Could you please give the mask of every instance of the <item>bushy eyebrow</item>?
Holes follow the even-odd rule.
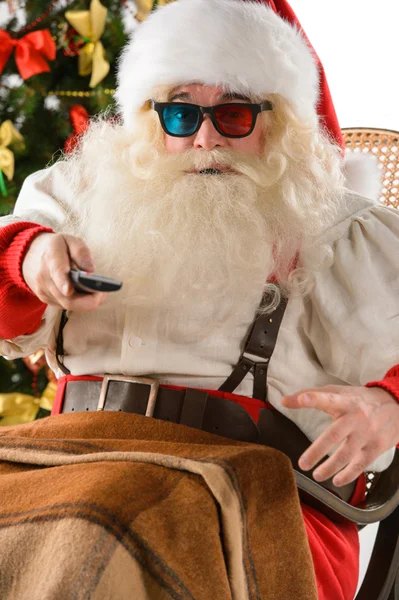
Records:
[[[251,102],[250,98],[244,95],[228,92],[230,93],[225,93],[221,96],[220,101],[228,100],[236,100],[240,101]],[[181,100],[190,101],[192,96],[187,92],[178,92],[174,94],[169,98],[170,102],[177,100]]]
[[[191,99],[191,95],[189,93],[185,92],[177,92],[177,93],[172,95],[169,99],[169,102],[171,102],[175,100],[189,100]]]
[[[248,97],[244,95],[236,93],[234,93],[228,92],[230,93],[225,93],[221,96],[221,100],[239,100],[244,101],[251,102],[251,99]]]

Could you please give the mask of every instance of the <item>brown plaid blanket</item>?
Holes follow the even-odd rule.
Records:
[[[60,414],[24,425],[2,428],[0,434],[0,600],[148,600],[317,600],[313,566],[290,462],[283,454],[265,447],[232,441],[179,425],[121,412]]]

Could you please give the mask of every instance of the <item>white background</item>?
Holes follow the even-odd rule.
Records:
[[[324,66],[330,88],[341,127],[364,126],[399,130],[399,0],[289,0],[291,5]]]

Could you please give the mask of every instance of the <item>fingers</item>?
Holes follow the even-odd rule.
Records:
[[[351,464],[351,472],[354,466],[353,462],[353,458],[359,451],[359,446],[357,442],[353,437],[349,436],[339,448],[338,450],[313,472],[313,477],[318,481],[323,481],[339,473]],[[337,481],[341,482],[341,477],[338,476]]]
[[[89,271],[94,271],[94,266],[90,251],[86,245],[81,239],[68,235],[54,235],[50,243],[46,252],[47,266],[50,276],[61,294],[66,297],[71,296],[74,292],[72,284],[69,275],[72,263],[76,264],[80,268]]]
[[[322,481],[335,475],[333,482],[336,486],[344,485],[353,481],[369,468],[371,464],[388,449],[395,446],[390,440],[390,431],[388,427],[386,430],[376,437],[370,437],[364,429],[361,433],[355,430],[353,432],[333,455],[320,466],[316,470],[313,474],[316,480]]]
[[[324,481],[332,477],[334,485],[339,486],[345,485],[355,480],[362,474],[378,455],[372,455],[367,446],[361,447],[354,436],[349,436],[341,445],[337,451],[335,452],[313,472],[313,476],[316,481]],[[300,458],[299,465],[304,470],[309,470],[313,467],[305,468],[302,465],[303,462]]]
[[[83,312],[87,312],[93,310],[103,303],[106,297],[106,294],[97,292],[90,294],[82,294],[72,291],[67,295],[62,292],[48,275],[43,281],[39,283],[37,293],[38,298],[43,302],[49,305],[58,306],[66,310]]]
[[[361,419],[358,419],[356,414],[349,414],[334,423],[308,448],[298,461],[300,468],[304,470],[311,470],[317,463],[319,465],[313,473],[315,481],[323,481],[334,476],[333,483],[338,486],[344,485],[353,481],[367,469],[369,465],[388,449],[395,446],[394,428],[382,425],[378,433],[372,433],[366,422],[362,423]],[[393,406],[389,409],[394,413],[399,411],[399,406]],[[322,459],[328,453],[332,453],[322,464],[319,464]],[[339,445],[338,449],[332,452]]]
[[[305,390],[290,396],[285,396],[282,400],[282,405],[288,408],[296,409],[301,408],[314,408],[325,412],[337,419],[343,412],[348,410],[348,399],[345,395],[344,387],[336,386],[325,386],[327,387],[316,390]]]
[[[75,264],[79,269],[89,272],[94,272],[94,264],[92,256],[90,251],[84,241],[79,238],[67,235],[64,235],[63,237],[68,247],[69,254],[71,262]]]
[[[51,278],[48,272],[40,273],[37,278],[36,296],[43,302],[50,305],[59,305],[59,299],[64,297],[62,293]]]
[[[298,464],[302,470],[308,471],[319,465],[312,475],[316,481],[324,481],[332,477],[335,485],[343,485],[357,478],[362,471],[358,472],[364,461],[359,460],[353,465],[353,457],[358,455],[360,450],[366,442],[364,435],[363,421],[356,418],[352,395],[353,391],[350,387],[336,386],[328,386],[314,390],[305,390],[291,396],[285,397],[281,403],[288,408],[314,408],[322,411],[332,416],[334,421],[311,445],[299,459]],[[323,463],[319,464],[328,454],[332,454]],[[344,470],[344,475],[340,472]]]
[[[350,399],[331,392],[314,392],[309,394],[301,394],[309,398],[299,399],[299,404],[305,407],[319,408],[325,412],[331,414],[336,419],[311,445],[300,458],[298,462],[299,467],[305,471],[310,470],[319,465],[313,473],[315,481],[324,481],[332,477],[335,485],[340,486],[355,480],[363,471],[364,460],[358,458],[367,440],[367,431],[366,422],[356,417],[356,413],[352,408],[352,403]],[[332,454],[325,461],[319,464],[327,454]]]
[[[46,263],[47,270],[42,271],[42,287],[46,287],[48,292],[51,290],[51,294],[57,299],[60,295],[68,297],[74,292],[70,281],[69,274],[71,267],[70,257],[67,243],[64,236],[55,235],[49,244],[44,256]],[[57,291],[53,290],[55,286]]]
[[[367,458],[367,453],[363,450],[358,453],[354,455],[348,465],[337,474],[333,479],[333,483],[337,486],[341,486],[345,485],[354,481],[362,474],[367,470],[368,465],[370,465],[373,461]]]
[[[71,297],[67,298],[65,305],[65,309],[68,310],[80,312],[87,312],[91,311],[95,309],[105,301],[106,297],[105,293],[98,292],[90,294],[80,294],[75,292]]]
[[[372,460],[366,460],[367,452],[366,448],[362,448],[357,436],[348,435],[337,450],[314,471],[312,475],[316,481],[324,481],[333,477],[333,483],[337,486],[341,486],[353,481],[363,473]],[[310,470],[320,459],[315,462],[313,454],[308,464],[303,458],[304,454],[300,459],[298,464],[302,470]],[[313,444],[305,454],[309,454]]]
[[[300,468],[304,470],[310,470],[317,464],[335,448],[347,438],[353,430],[353,419],[342,417],[336,421],[321,434],[302,455],[298,463]],[[323,465],[316,470],[325,475],[325,466],[328,461],[326,461]],[[333,473],[329,471],[327,475],[321,479],[329,478]],[[347,456],[343,456],[344,466],[348,463],[344,461]],[[341,454],[345,453],[340,448]]]

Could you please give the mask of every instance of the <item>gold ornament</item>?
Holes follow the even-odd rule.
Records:
[[[137,9],[136,18],[139,21],[144,21],[145,19],[152,11],[157,5],[162,6],[176,0],[134,0]]]
[[[23,144],[23,137],[15,128],[10,120],[4,121],[0,127],[0,171],[3,171],[10,182],[14,175],[14,164],[15,164],[13,152],[7,147],[17,143]]]
[[[91,74],[89,86],[93,88],[97,86],[106,76],[109,72],[110,66],[109,62],[105,59],[105,51],[100,39],[104,31],[107,13],[107,9],[101,4],[99,0],[91,0],[90,11],[67,11],[64,16],[70,24],[82,37],[86,42],[79,55],[78,69],[79,75],[84,76]]]

